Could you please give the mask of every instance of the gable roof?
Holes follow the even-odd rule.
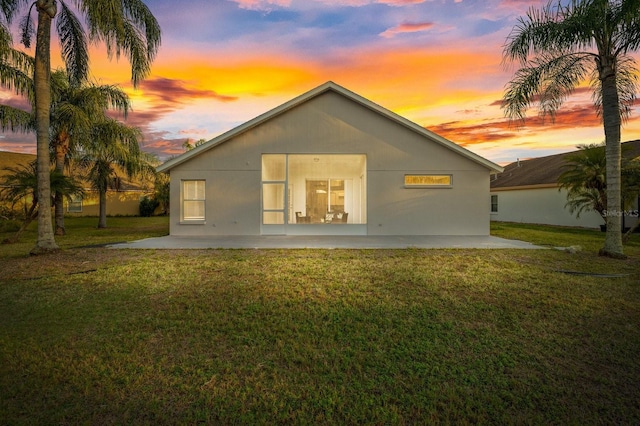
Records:
[[[333,82],[329,81],[241,125],[206,142],[179,156],[169,160],[157,168],[157,172],[165,172],[214,147],[227,141],[240,134],[250,130],[277,116],[286,112],[322,94],[330,91],[341,95],[413,131],[487,168],[493,172],[501,172],[504,168],[456,144],[393,112],[380,106],[361,96],[356,94]]]
[[[533,188],[554,187],[558,186],[557,182],[560,175],[564,170],[566,163],[566,156],[578,152],[578,150],[569,152],[514,162],[506,166],[503,172],[496,175],[495,179],[491,180],[490,186],[492,190],[524,189]],[[634,158],[640,156],[640,140],[622,143],[623,146],[628,146],[628,151],[624,152],[625,157],[629,157]]]

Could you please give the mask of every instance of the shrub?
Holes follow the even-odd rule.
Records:
[[[152,216],[155,210],[159,204],[155,199],[148,196],[141,197],[139,208],[140,212],[140,216],[144,217],[148,217]]]
[[[4,219],[0,218],[0,233],[6,233],[17,232],[20,228],[20,222],[16,220],[12,219]]]

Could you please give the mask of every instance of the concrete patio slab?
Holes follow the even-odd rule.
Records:
[[[490,236],[218,236],[196,237],[165,236],[124,243],[114,244],[107,246],[116,249],[401,249],[412,248],[435,249],[541,249],[545,248],[521,241],[511,240]]]

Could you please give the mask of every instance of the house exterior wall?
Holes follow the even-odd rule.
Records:
[[[143,196],[149,194],[143,191],[107,191],[107,216],[138,216],[140,213],[140,201]],[[83,199],[81,212],[68,212],[68,200],[65,199],[64,204],[65,215],[72,216],[99,216],[99,195],[97,191],[87,190]]]
[[[575,214],[571,214],[565,207],[566,201],[566,190],[560,190],[556,187],[549,187],[545,188],[498,190],[491,191],[491,195],[498,195],[498,213],[491,213],[491,221],[544,224],[564,226],[573,226],[591,228],[597,228],[605,222],[597,212],[590,211],[581,213],[580,218],[576,218]]]
[[[261,154],[366,154],[367,174],[367,234],[374,235],[487,235],[489,231],[489,172],[487,168],[337,93],[328,91],[194,157],[171,169],[171,235],[256,235],[261,233]],[[186,225],[180,222],[181,211],[180,188],[182,179],[206,179],[205,223]],[[451,188],[404,188],[404,174],[452,174],[454,183]]]

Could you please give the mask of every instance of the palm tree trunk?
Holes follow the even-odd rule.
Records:
[[[107,203],[106,194],[106,190],[100,190],[99,195],[99,219],[98,228],[107,228],[106,213],[106,207]]]
[[[69,138],[67,134],[63,132],[57,139],[55,142],[55,169],[62,175],[64,174],[65,159],[68,151],[69,142]],[[60,192],[56,192],[54,200],[55,202],[55,235],[64,236],[66,233],[64,222],[64,197]]]
[[[36,2],[38,11],[38,23],[34,74],[35,94],[35,109],[37,124],[37,190],[39,203],[38,214],[38,235],[36,245],[31,251],[33,255],[57,250],[58,248],[54,238],[51,214],[50,168],[49,155],[49,134],[51,94],[50,89],[50,48],[52,19],[55,15],[55,3],[51,0],[39,0]]]
[[[601,255],[616,257],[624,257],[623,251],[621,221],[622,208],[621,203],[621,121],[619,99],[616,84],[616,75],[613,68],[614,60],[608,63],[601,63],[600,74],[602,83],[603,115],[606,149],[607,212],[606,219],[607,228],[604,246],[600,251]]]

